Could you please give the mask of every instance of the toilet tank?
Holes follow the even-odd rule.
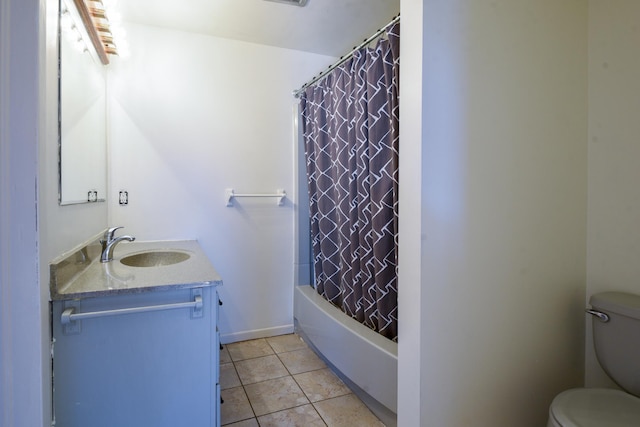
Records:
[[[612,380],[627,392],[640,397],[640,295],[618,292],[605,292],[592,295],[589,302],[594,310],[606,313],[609,317],[609,321],[604,322],[593,316],[593,335],[595,351],[599,363]]]

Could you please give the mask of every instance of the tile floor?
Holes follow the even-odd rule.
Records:
[[[291,334],[224,345],[220,358],[220,381],[224,402],[221,406],[221,425],[230,427],[299,426],[357,427],[384,426],[351,391],[297,335]]]

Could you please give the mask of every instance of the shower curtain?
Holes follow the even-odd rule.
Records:
[[[398,100],[399,78],[399,22],[390,25],[376,42],[355,51],[353,56],[314,85],[306,88],[300,99],[310,202],[311,233],[316,291],[348,315],[393,341],[397,341],[397,260],[399,113]]]

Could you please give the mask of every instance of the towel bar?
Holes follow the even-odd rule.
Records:
[[[284,200],[286,196],[286,193],[284,189],[277,189],[275,193],[235,193],[234,189],[225,189],[225,196],[226,206],[229,207],[233,206],[233,199],[239,197],[274,197],[278,198],[277,203],[278,206],[282,206],[284,204]]]

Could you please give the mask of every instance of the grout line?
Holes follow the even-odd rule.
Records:
[[[317,408],[314,403],[313,401],[312,403],[311,403],[314,409],[319,416],[322,421],[325,425],[325,426],[329,426],[329,424],[327,420],[325,420],[321,413]]]
[[[271,355],[276,354],[272,347],[271,346],[268,342],[266,338],[256,338],[258,339],[254,339],[237,342],[235,343],[225,344],[229,353],[230,358],[234,363],[236,362],[240,362],[257,358]],[[265,341],[272,353],[251,357],[243,358],[245,359],[235,360],[234,358],[229,350],[229,346],[233,346],[238,344],[251,342],[254,341]]]
[[[251,408],[252,412],[254,416],[253,418],[257,420],[255,421],[258,422],[257,417],[257,415],[251,401],[243,384],[242,387],[248,402]]]
[[[285,366],[285,368],[289,374],[284,376],[271,379],[248,384],[247,385],[257,384],[272,380],[280,378],[291,377],[294,382],[300,389],[307,400],[307,402],[302,404],[268,413],[260,415],[263,416],[268,415],[311,404],[313,408],[323,421],[326,426],[326,422],[322,418],[319,413],[302,388],[295,379]],[[242,382],[238,374],[238,378],[240,379],[241,385],[253,412],[256,422],[260,425],[259,421],[247,392],[245,386]],[[234,364],[234,368],[237,373],[237,369],[234,362],[231,362]],[[281,363],[283,362],[278,358]],[[243,419],[238,421],[244,421]],[[247,420],[252,419],[248,418]]]
[[[328,369],[331,371],[330,367],[326,365],[320,368],[293,374],[282,360],[280,354],[289,353],[305,349],[303,348],[277,353],[266,338],[261,338],[254,340],[246,340],[248,341],[265,340],[273,353],[235,361],[229,352],[230,358],[239,380],[241,386],[253,413],[254,417],[236,421],[234,422],[246,421],[254,418],[259,427],[260,423],[256,414],[241,377],[237,369],[236,363],[242,362],[259,358],[275,355],[284,367],[288,374],[282,376],[247,384],[245,385],[253,385],[280,378],[291,377],[301,391],[308,402],[288,408],[283,409],[261,415],[261,416],[268,415],[284,411],[311,404],[314,410],[326,426],[330,426],[316,407],[316,403],[320,403],[329,400],[349,395],[354,395],[358,400],[362,401],[347,385],[343,383],[349,391],[348,393],[319,400],[313,403],[305,391],[296,379],[294,375],[296,375]],[[378,417],[373,414],[375,418],[379,420]],[[303,340],[302,341],[308,346],[308,344]],[[226,351],[229,351],[228,346]]]
[[[282,361],[278,358],[278,360],[283,366],[287,372],[287,374],[276,377],[266,379],[245,384],[240,376],[234,362],[234,368],[236,368],[236,372],[238,375],[238,377],[242,386],[262,383],[271,380],[276,379],[283,378],[287,376],[291,376],[291,375]],[[267,356],[261,356],[264,357],[269,357]],[[268,355],[271,356],[273,355]]]

